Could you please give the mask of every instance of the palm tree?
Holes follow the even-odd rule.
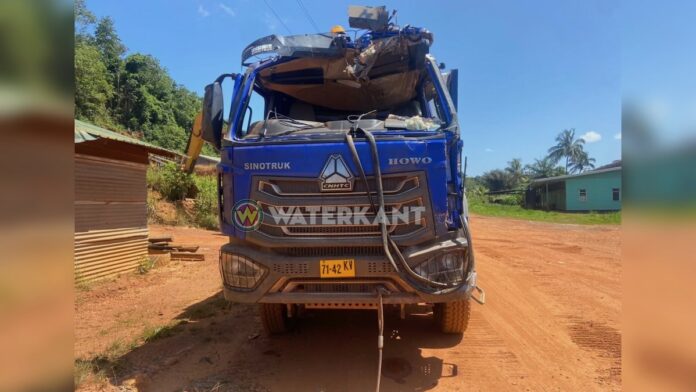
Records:
[[[522,163],[520,158],[515,158],[508,162],[508,166],[505,169],[509,176],[511,188],[514,188],[518,186],[526,180],[524,170]]]
[[[557,176],[561,175],[566,174],[565,170],[561,167],[556,165],[550,157],[546,157],[542,159],[535,159],[534,163],[525,167],[528,174],[533,178],[544,178]]]
[[[575,129],[566,129],[557,136],[556,139],[557,144],[548,150],[548,158],[556,165],[561,159],[565,158],[565,167],[567,173],[573,160],[573,159],[580,156],[584,153],[584,146],[585,140],[581,138],[575,139]]]
[[[579,155],[573,158],[571,164],[571,173],[577,173],[582,172],[588,169],[594,169],[595,165],[594,164],[596,160],[594,158],[590,158],[588,154],[583,150]]]

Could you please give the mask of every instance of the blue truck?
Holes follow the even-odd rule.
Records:
[[[396,26],[384,7],[350,7],[349,12],[350,31],[337,25],[327,34],[264,37],[247,46],[242,55],[243,74],[224,74],[206,87],[202,112],[196,120],[197,136],[218,148],[222,160],[218,166],[220,228],[230,241],[220,249],[220,269],[227,301],[259,304],[263,327],[270,333],[285,332],[290,319],[305,309],[373,309],[383,305],[400,307],[403,315],[408,304],[432,304],[434,318],[444,333],[463,333],[468,323],[471,298],[480,300],[473,292],[478,290],[462,168],[462,144],[457,115],[457,70],[446,71],[429,52],[434,34],[423,28]],[[225,115],[221,82],[228,77],[233,83],[229,113]]]

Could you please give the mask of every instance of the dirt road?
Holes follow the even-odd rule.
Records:
[[[620,390],[621,377],[621,336],[620,332],[621,292],[620,237],[618,227],[560,225],[475,216],[472,222],[480,285],[487,291],[487,305],[473,307],[470,326],[462,339],[437,333],[426,310],[416,308],[406,320],[400,320],[397,314],[388,314],[386,321],[382,391],[512,391]],[[144,391],[177,390],[365,391],[374,389],[377,362],[375,313],[371,311],[339,312],[334,311],[312,312],[297,322],[292,333],[271,339],[262,334],[255,306],[227,305],[221,297],[217,263],[217,248],[227,240],[216,233],[184,228],[152,227],[154,234],[172,233],[177,241],[200,244],[207,256],[206,262],[185,262],[154,269],[147,274],[125,276],[77,293],[75,358],[89,359],[104,353],[111,359],[94,360],[104,369],[101,384],[93,379],[80,386],[84,390],[137,388]],[[177,323],[173,328],[157,328]]]

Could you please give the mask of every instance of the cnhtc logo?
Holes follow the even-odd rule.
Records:
[[[348,169],[346,164],[341,155],[337,154],[333,154],[329,158],[321,172],[319,177],[320,181],[320,190],[323,192],[350,191],[353,189],[353,176]]]

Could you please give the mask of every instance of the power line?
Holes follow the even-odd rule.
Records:
[[[288,32],[288,33],[292,35],[292,33],[291,31],[281,18],[279,16],[273,8],[268,2],[267,0],[263,0],[266,5],[271,11],[279,22],[283,25]]]
[[[311,24],[313,26],[317,33],[320,33],[320,30],[317,25],[313,19],[311,15],[305,7],[301,0],[296,0],[298,4]]]

